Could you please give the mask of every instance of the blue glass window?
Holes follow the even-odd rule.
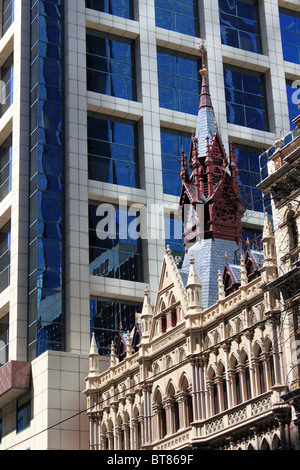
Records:
[[[10,261],[11,239],[11,233],[10,222],[6,223],[0,230],[0,292],[1,292],[10,285]]]
[[[263,195],[261,190],[256,187],[260,182],[260,168],[259,161],[260,153],[259,149],[253,148],[252,147],[235,144],[234,146],[239,173],[238,178],[240,195],[242,202],[247,210],[252,210],[262,212],[263,210]]]
[[[132,100],[136,100],[135,69],[135,63],[133,42],[124,38],[121,39],[114,36],[89,31],[87,35],[87,86],[88,90],[117,97]]]
[[[0,201],[2,201],[11,190],[12,180],[12,139],[11,134],[2,144],[0,147]]]
[[[253,0],[248,1],[226,0],[219,0],[219,6],[222,44],[258,53],[262,53],[259,18],[258,5],[257,1]]]
[[[175,132],[166,129],[162,129],[161,134],[161,149],[162,159],[163,181],[163,189],[164,193],[176,196],[180,196],[182,185],[180,177],[181,167],[181,152],[183,149],[187,156],[189,153],[191,138],[188,134]]]
[[[2,3],[2,34],[3,36],[14,20],[14,0],[3,0]]]
[[[31,418],[31,394],[32,393],[28,392],[27,393],[17,400],[17,424],[16,428],[17,432],[18,433],[22,431],[27,428],[30,424]]]
[[[6,315],[0,319],[0,367],[1,367],[8,362],[9,352],[9,316],[8,314]]]
[[[300,13],[295,12],[281,8],[279,9],[282,43],[284,60],[293,63],[300,64]]]
[[[113,341],[116,347],[118,338],[121,326],[124,332],[131,331],[135,324],[135,319],[136,313],[141,313],[142,309],[142,304],[131,302],[129,301],[117,302],[111,299],[99,298],[94,297],[90,301],[90,316],[91,334],[95,332],[96,339],[100,356],[110,356],[111,350],[111,344]]]
[[[169,30],[198,37],[200,36],[199,25],[198,0],[155,0],[155,6],[156,26]]]
[[[158,57],[158,73],[159,95],[160,106],[164,108],[196,115],[198,114],[200,88],[199,77],[199,71],[200,65],[197,58],[176,52],[167,51],[158,47],[157,59]]]
[[[139,178],[137,153],[136,132],[135,124],[129,121],[107,118],[94,114],[89,114],[88,119],[88,147],[89,179],[111,183],[129,187],[139,187]]]
[[[12,103],[13,101],[13,76],[14,72],[13,61],[13,53],[10,56],[2,66],[1,69],[1,117],[5,113]]]
[[[30,83],[31,87],[30,152],[29,211],[29,259],[28,300],[29,304],[28,331],[28,359],[32,360],[47,350],[64,350],[64,341],[63,282],[64,267],[63,232],[63,217],[64,195],[63,177],[64,159],[64,148],[62,119],[63,113],[62,75],[63,65],[61,42],[62,38],[63,8],[60,0],[53,2],[31,2],[31,58]]]
[[[183,260],[185,253],[183,230],[184,230],[182,220],[178,218],[178,216],[171,213],[165,216],[165,245],[167,249],[167,245],[172,250],[172,254],[177,265],[180,270]]]
[[[295,123],[294,125],[293,121],[299,114],[298,103],[300,99],[300,91],[299,86],[295,85],[293,81],[287,80],[286,84],[287,94],[288,106],[289,112],[290,128],[291,130],[295,128]]]
[[[227,114],[227,118],[229,123],[240,125],[260,130],[269,131],[267,105],[264,78],[263,74],[241,69],[231,66],[226,65],[224,68],[224,76]]]
[[[86,7],[92,9],[103,12],[129,19],[134,19],[133,10],[133,0],[86,0]]]
[[[97,209],[100,203],[90,203],[89,208],[89,242],[90,264],[90,275],[127,280],[139,282],[143,282],[142,259],[142,252],[141,239],[138,235],[139,229],[138,223],[140,214],[129,215],[127,209],[111,206],[109,211],[103,210],[103,215],[97,216]]]

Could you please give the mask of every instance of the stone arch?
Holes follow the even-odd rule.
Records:
[[[259,450],[271,450],[270,444],[269,443],[266,437],[264,437],[261,444],[261,449]]]
[[[171,291],[169,297],[169,301],[168,306],[171,307],[176,303],[176,299],[174,294],[173,291]]]
[[[176,393],[176,386],[173,380],[171,379],[170,379],[167,385],[166,390],[166,396],[169,398],[174,398],[174,397]]]
[[[214,366],[212,365],[210,365],[207,372],[207,376],[208,380],[213,380],[215,376],[216,372]]]
[[[183,372],[180,378],[179,383],[179,387],[180,391],[188,391],[188,390],[190,387],[191,386],[190,381],[188,377],[186,372]]]
[[[271,445],[272,450],[280,450],[281,448],[281,441],[278,435],[275,432],[275,434],[272,441],[272,447]]]
[[[174,364],[174,362],[171,356],[172,355],[168,355],[166,358],[166,367],[167,369],[171,368]]]
[[[159,304],[159,312],[164,312],[162,311],[166,310],[166,306],[163,298],[161,298]]]
[[[229,359],[229,365],[231,369],[235,369],[233,368],[237,366],[235,365],[240,363],[239,358],[237,353],[232,353]]]
[[[163,400],[163,394],[161,389],[158,385],[154,392],[153,397],[153,403],[161,405]]]
[[[160,367],[158,363],[159,362],[155,362],[153,365],[153,375],[155,376],[159,374],[160,372]]]
[[[179,350],[179,362],[183,362],[186,358],[186,351],[184,347],[181,347]]]

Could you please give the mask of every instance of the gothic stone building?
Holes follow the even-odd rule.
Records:
[[[183,212],[192,208],[203,215],[203,221],[187,217],[189,221],[184,227],[186,254],[180,270],[169,249],[165,253],[155,305],[151,305],[149,294],[146,288],[143,308],[132,331],[121,332],[117,347],[112,343],[110,368],[100,374],[98,346],[93,334],[90,355],[90,368],[86,383],[87,408],[90,421],[90,449],[105,450],[127,450],[148,449],[156,451],[187,449],[258,450],[295,448],[297,441],[297,427],[292,425],[296,418],[288,374],[291,364],[282,318],[286,318],[283,298],[276,284],[279,278],[276,251],[276,241],[270,220],[266,214],[261,251],[252,249],[249,243],[244,250],[241,241],[241,222],[243,211],[238,192],[237,169],[233,146],[227,156],[216,124],[209,91],[205,63],[205,49],[202,44],[202,86],[196,131],[192,134],[189,158],[182,153],[182,191],[180,202]],[[294,246],[293,257],[300,251]]]

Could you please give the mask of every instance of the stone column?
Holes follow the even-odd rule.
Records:
[[[282,448],[282,450],[291,450],[291,446],[290,431],[289,429],[291,420],[291,409],[289,405],[279,405],[279,406],[273,409],[273,413],[279,424],[280,433],[280,437]]]

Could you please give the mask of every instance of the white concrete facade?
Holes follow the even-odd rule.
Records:
[[[129,20],[85,8],[85,0],[65,0],[65,35],[64,39],[65,81],[65,209],[66,271],[65,287],[66,353],[48,352],[32,362],[33,396],[33,415],[30,427],[18,435],[15,429],[16,402],[11,402],[2,409],[2,439],[0,449],[88,449],[88,421],[85,413],[60,425],[63,420],[84,411],[86,404],[81,394],[88,371],[88,357],[90,346],[90,296],[94,296],[142,302],[146,283],[155,297],[165,248],[163,232],[157,240],[145,240],[143,244],[144,284],[89,275],[88,200],[117,203],[122,198],[131,203],[142,203],[150,210],[152,203],[167,207],[178,204],[177,198],[163,193],[160,132],[162,127],[190,133],[196,122],[196,116],[160,108],[157,69],[157,46],[179,51],[199,57],[199,38],[193,37],[156,27],[154,0],[134,0],[135,20]],[[267,148],[273,144],[277,136],[283,136],[290,132],[286,91],[286,79],[293,80],[300,79],[300,66],[283,61],[279,22],[278,5],[293,11],[300,11],[299,1],[264,0],[260,2],[263,54],[257,54],[221,45],[218,0],[199,0],[201,36],[205,39],[208,54],[207,65],[209,71],[210,89],[217,119],[225,146],[230,142]],[[28,213],[30,45],[30,0],[15,0],[14,21],[0,41],[0,66],[14,52],[14,102],[0,120],[0,145],[11,132],[13,149],[12,168],[12,190],[0,203],[0,230],[7,221],[11,220],[11,249],[10,286],[0,294],[0,319],[9,313],[9,361],[27,361],[28,269]],[[87,111],[129,119],[138,123],[140,189],[124,187],[88,180]],[[86,91],[86,28],[134,39],[136,48],[137,102]],[[223,71],[223,63],[263,72],[266,78],[270,132],[264,132],[227,123]],[[248,211],[244,220],[244,227],[263,227],[264,215]]]

